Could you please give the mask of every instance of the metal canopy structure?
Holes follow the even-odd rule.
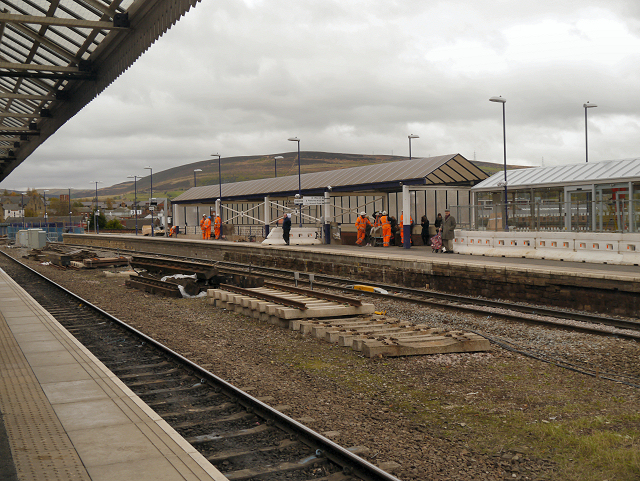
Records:
[[[0,182],[42,143],[107,87],[128,68],[160,37],[200,0],[0,0]]]
[[[549,167],[540,167],[511,170],[507,171],[508,189],[522,189],[540,187],[562,187],[585,184],[609,182],[613,183],[620,182],[640,181],[640,158],[602,161]],[[503,174],[498,172],[471,189],[476,192],[484,192],[495,191],[502,188]]]
[[[395,192],[402,189],[402,185],[423,186],[433,185],[470,186],[487,178],[488,175],[460,154],[451,154],[442,156],[399,161],[367,166],[304,174],[301,177],[302,191],[303,195],[316,195],[324,193],[329,187],[333,193],[366,191]],[[268,195],[292,196],[298,193],[298,175],[247,181],[224,185],[224,201],[253,200],[260,199]],[[212,202],[219,198],[220,188],[218,184],[191,188],[171,201],[175,204],[190,204],[204,202]]]

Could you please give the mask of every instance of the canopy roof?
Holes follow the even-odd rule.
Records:
[[[0,182],[51,135],[107,87],[199,0],[2,0],[0,7]]]
[[[301,191],[303,195],[321,195],[330,185],[332,192],[377,191],[399,191],[402,184],[413,185],[469,185],[487,178],[487,174],[460,154],[452,154],[441,156],[398,161],[367,166],[304,174],[300,176]],[[298,193],[299,185],[298,174],[283,177],[254,180],[222,185],[223,200],[245,200],[262,198],[267,195],[276,196],[291,196]],[[174,199],[173,203],[188,203],[211,202],[220,197],[220,186],[216,184],[191,188]]]
[[[630,182],[640,181],[640,157],[631,159],[613,160],[549,167],[537,167],[507,171],[507,184],[509,189],[520,189],[540,187],[552,187],[590,184]],[[474,186],[472,190],[481,192],[502,190],[504,186],[504,172],[500,172]]]

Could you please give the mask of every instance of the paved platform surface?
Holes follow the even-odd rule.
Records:
[[[47,312],[0,268],[0,458],[0,480],[36,480],[151,481],[208,480],[223,481],[227,479],[75,339]]]

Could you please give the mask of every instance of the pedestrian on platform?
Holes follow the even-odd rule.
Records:
[[[215,213],[214,214],[214,238],[218,241],[221,237],[221,233],[222,231],[221,226],[221,220],[220,216]]]
[[[443,221],[442,216],[440,213],[438,213],[435,221],[434,226],[436,229],[437,232],[439,230],[441,226]]]
[[[454,217],[450,214],[450,210],[446,208],[445,212],[445,216],[441,227],[443,244],[446,253],[454,253],[453,248],[453,241],[455,237],[455,233],[456,221]]]
[[[367,227],[371,228],[372,225],[369,219],[366,215],[366,212],[362,211],[357,219],[355,223],[355,226],[357,230],[357,237],[356,244],[359,246],[364,246],[365,242]]]
[[[421,225],[422,229],[421,234],[422,241],[424,246],[430,245],[430,241],[429,230],[430,223],[426,215],[421,216]]]
[[[382,226],[383,244],[384,247],[389,247],[392,235],[391,224],[386,211],[383,211],[380,220],[380,225]]]
[[[210,240],[211,234],[211,224],[212,226],[211,216],[205,218],[204,224],[205,234],[205,240]]]
[[[206,214],[203,214],[202,218],[200,222],[201,231],[202,235],[202,240],[205,240],[206,238],[206,231],[205,226]]]
[[[283,234],[283,239],[286,245],[290,245],[290,241],[291,221],[291,214],[285,214],[283,218],[282,224]]]

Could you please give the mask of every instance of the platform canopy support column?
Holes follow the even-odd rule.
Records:
[[[331,199],[330,192],[325,191],[324,196],[325,197],[324,202],[324,209],[323,213],[324,221],[324,230],[325,244],[331,244],[331,203],[330,205]]]
[[[267,196],[265,196],[264,201],[264,222],[265,226],[264,231],[264,236],[265,240],[268,237],[270,229],[270,213],[271,209],[270,204],[270,198]]]
[[[402,185],[402,210],[404,215],[403,220],[403,237],[404,241],[403,244],[403,248],[409,249],[411,244],[411,235],[410,196],[409,189],[407,185]]]

